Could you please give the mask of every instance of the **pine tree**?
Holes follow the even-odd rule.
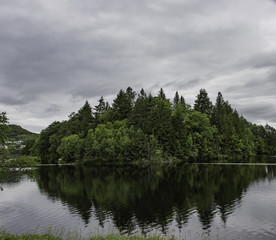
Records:
[[[109,106],[108,107],[108,102],[105,102],[103,96],[102,95],[98,102],[100,103],[98,105],[94,107],[95,124],[95,128],[99,123],[103,123],[104,121],[104,117],[103,117],[105,112],[107,111]]]
[[[143,88],[139,91],[141,92],[138,94],[138,98],[146,98],[147,96]]]
[[[185,100],[183,96],[181,96],[180,99],[180,104],[186,105],[184,104],[186,104]]]
[[[175,110],[177,106],[180,102],[180,100],[179,96],[178,91],[176,91],[173,101],[173,106],[174,110]]]
[[[194,109],[194,110],[198,111],[202,113],[204,113],[210,118],[212,110],[212,104],[208,96],[208,94],[205,89],[200,89],[200,93],[197,95],[197,99],[195,100]]]
[[[126,93],[129,98],[130,98],[132,106],[134,105],[135,100],[137,93],[134,91],[133,90],[131,87],[129,87],[126,89]]]
[[[159,92],[158,97],[162,99],[162,100],[166,100],[166,96],[164,90],[161,88]]]
[[[92,110],[91,106],[90,105],[87,100],[86,101],[83,107],[79,110],[77,114],[78,122],[78,132],[83,132],[84,134],[84,136],[86,136],[88,131],[92,126],[93,121]]]
[[[132,105],[131,100],[127,94],[122,90],[120,90],[115,99],[113,103],[112,108],[113,120],[122,120],[129,117],[130,114],[132,109]]]

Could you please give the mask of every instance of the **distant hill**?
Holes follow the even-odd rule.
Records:
[[[24,141],[32,139],[36,139],[38,135],[39,134],[33,133],[25,129],[20,126],[11,124],[10,126],[9,124],[10,130],[10,132],[8,134],[8,141]]]

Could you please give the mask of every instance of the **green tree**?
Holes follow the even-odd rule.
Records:
[[[130,146],[130,141],[127,124],[125,119],[125,121],[116,121],[113,123],[100,124],[94,129],[89,130],[89,132],[85,147],[86,151],[86,158],[88,159],[95,158],[99,160],[111,161],[122,160],[129,154]]]
[[[161,98],[158,97],[153,99],[154,104],[151,108],[148,115],[143,127],[145,129],[143,129],[146,134],[153,135],[158,141],[162,146],[165,152],[171,153],[173,151],[174,147],[174,139],[172,123],[172,110],[170,102]]]
[[[120,90],[113,102],[112,108],[113,118],[114,121],[118,120],[122,120],[128,118],[131,112],[132,108],[132,102],[130,97],[122,90]]]
[[[206,90],[204,89],[200,89],[200,93],[198,94],[196,99],[195,102],[194,106],[194,110],[198,111],[202,113],[205,113],[209,118],[211,117],[212,109],[212,104],[208,96],[208,94]]]
[[[100,103],[98,105],[94,107],[95,124],[95,128],[98,124],[106,122],[108,120],[107,118],[107,114],[106,114],[109,109],[109,105],[108,102],[105,102],[103,96],[102,95],[98,102]]]
[[[78,133],[83,132],[84,134],[84,136],[86,136],[88,131],[92,126],[93,122],[92,109],[88,101],[86,101],[83,107],[78,111],[77,115],[78,127],[77,131]]]
[[[184,105],[186,104],[185,100],[183,96],[181,96],[180,98],[180,102],[183,106]]]
[[[173,107],[174,111],[177,107],[177,106],[180,102],[180,98],[178,92],[179,91],[176,91],[173,101]]]
[[[208,161],[214,157],[214,152],[215,144],[214,135],[216,132],[216,128],[211,125],[209,119],[206,114],[202,114],[201,112],[196,111],[192,110],[194,111],[189,111],[185,118],[185,124],[187,136],[188,136],[186,149],[186,156],[195,159],[199,161]]]
[[[158,94],[158,97],[162,99],[162,100],[166,100],[166,96],[164,90],[161,88]]]
[[[41,157],[41,162],[44,163],[57,163],[60,156],[57,152],[56,150],[59,145],[59,141],[57,138],[53,138],[54,135],[61,129],[63,124],[59,122],[53,122],[53,123],[49,125],[46,129],[42,130],[35,144],[32,152]],[[60,141],[63,136],[63,133],[59,135]],[[54,140],[58,143],[54,145],[53,146],[53,141]]]
[[[81,154],[82,145],[83,141],[81,139],[79,135],[74,134],[67,137],[62,138],[61,143],[57,149],[57,151],[60,155],[62,159],[62,161],[67,163],[70,162],[75,162],[76,160],[80,160]]]
[[[0,145],[4,145],[7,138],[7,134],[9,131],[10,130],[7,124],[8,124],[8,119],[6,115],[6,112],[2,112],[1,114],[0,112]]]
[[[131,87],[129,87],[126,89],[126,93],[129,98],[131,100],[131,104],[133,107],[137,93],[134,91],[133,90]]]

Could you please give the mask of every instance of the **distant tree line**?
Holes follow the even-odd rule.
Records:
[[[184,161],[211,161],[221,159],[228,159],[234,156],[249,157],[258,154],[274,154],[276,150],[276,130],[269,125],[263,126],[250,123],[226,102],[221,93],[218,93],[215,104],[211,102],[205,89],[201,89],[197,96],[193,107],[186,103],[184,98],[177,91],[172,101],[166,98],[165,92],[161,89],[156,97],[146,93],[142,88],[138,94],[129,86],[126,91],[120,90],[111,105],[101,97],[97,106],[93,107],[86,101],[83,107],[76,113],[71,113],[67,121],[59,122],[54,122],[41,132],[31,149],[31,153],[41,157],[42,163],[56,163],[60,160],[66,163],[78,161],[92,161],[125,162],[143,159],[153,160],[168,159],[176,159]]]

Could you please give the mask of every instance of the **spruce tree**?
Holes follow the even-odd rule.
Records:
[[[164,90],[161,88],[158,94],[158,97],[162,99],[162,100],[166,100],[166,96]]]
[[[78,122],[78,132],[83,132],[84,134],[84,136],[86,136],[88,131],[92,126],[93,121],[92,110],[91,106],[90,105],[87,100],[86,101],[83,107],[79,110],[77,114]]]
[[[173,101],[173,106],[174,110],[175,110],[177,106],[180,102],[180,100],[179,96],[178,91],[176,91]]]
[[[194,109],[194,110],[198,111],[202,113],[204,113],[210,118],[212,110],[212,104],[208,96],[208,94],[206,90],[204,89],[200,89],[200,93],[197,95],[197,99],[195,100]]]
[[[122,90],[120,90],[113,102],[112,109],[113,120],[122,120],[129,117],[130,114],[132,109],[132,105],[130,97]]]

